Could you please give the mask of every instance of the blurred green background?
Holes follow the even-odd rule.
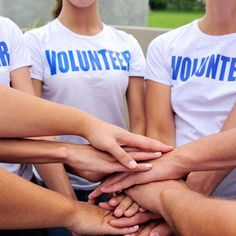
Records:
[[[203,0],[149,0],[150,11],[148,17],[148,26],[150,27],[167,28],[175,28],[179,26],[183,25],[192,21],[195,19],[200,18],[204,15],[205,7],[205,1]]]

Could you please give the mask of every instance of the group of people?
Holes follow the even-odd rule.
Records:
[[[233,84],[236,79],[236,60],[234,54],[236,34],[236,0],[206,0],[206,12],[203,18],[162,35],[153,40],[149,46],[146,61],[139,44],[133,36],[104,24],[100,18],[97,0],[55,0],[54,20],[39,28],[23,33],[10,19],[0,17],[0,60],[1,64],[0,79],[1,108],[0,141],[0,182],[2,191],[0,197],[0,229],[5,230],[47,228],[47,235],[135,235],[168,236],[173,234],[186,235],[236,235],[234,212],[236,208],[236,202],[218,199],[236,199],[236,146],[234,140],[236,136],[236,88]],[[126,124],[125,107],[127,102],[128,108],[129,127]],[[7,231],[12,235],[20,235],[20,231]],[[207,198],[211,195],[219,198]]]

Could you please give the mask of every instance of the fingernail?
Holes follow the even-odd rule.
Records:
[[[161,157],[162,153],[161,152],[157,152],[153,154],[157,157]]]
[[[152,236],[160,236],[159,233],[155,232],[153,232],[149,235]]]
[[[102,192],[106,191],[106,187],[101,187],[100,191],[101,189],[101,193]]]
[[[114,212],[115,216],[119,217],[123,215],[123,214],[122,210],[118,209],[117,208]]]
[[[131,160],[128,165],[131,169],[133,169],[137,167],[137,163],[133,160]]]
[[[145,208],[141,207],[139,209],[140,212],[145,212],[147,210]]]
[[[144,165],[146,166],[144,167],[148,168],[152,168],[152,164],[149,163]]]
[[[115,199],[111,199],[109,202],[110,205],[115,206],[117,205],[117,201]]]
[[[133,226],[132,229],[137,230],[139,229],[139,226],[137,225],[135,226]]]

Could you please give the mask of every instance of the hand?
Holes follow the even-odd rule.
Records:
[[[146,235],[153,236],[157,236],[155,235],[162,236],[169,236],[173,234],[173,233],[169,227],[166,223],[162,223],[162,221],[159,221],[161,222],[154,220],[156,221],[148,222],[140,226],[138,232],[134,233],[135,234],[125,235],[126,236],[148,236]]]
[[[127,218],[125,217],[112,219],[109,223],[114,227],[130,227],[136,225],[142,224],[150,221],[151,220],[156,220],[162,218],[159,214],[155,214],[150,212],[140,212],[135,215],[131,217]]]
[[[130,171],[130,170],[122,165],[108,153],[100,151],[94,148],[89,145],[83,145],[67,144],[63,147],[66,147],[66,151],[68,158],[67,166],[68,164],[74,173],[78,174],[82,171],[94,172],[98,173],[109,174],[115,172],[119,172]],[[161,154],[159,153],[153,153],[141,152],[138,150],[129,150],[129,155],[134,159],[139,161],[145,159],[147,160],[159,158]],[[136,168],[131,171],[146,171],[152,169],[152,164],[148,163],[140,163]]]
[[[138,230],[138,226],[130,227],[114,227],[109,224],[109,221],[113,219],[114,218],[110,212],[102,209],[96,206],[86,203],[79,202],[75,202],[73,209],[73,213],[71,214],[70,215],[69,219],[67,222],[67,227],[73,232],[82,235],[119,235],[130,234],[135,232]]]
[[[98,122],[93,123],[90,128],[87,132],[86,138],[90,143],[93,146],[99,149],[107,152],[111,154],[123,165],[129,169],[133,169],[137,167],[137,162],[133,159],[131,155],[124,150],[121,146],[131,147],[140,149],[145,151],[156,152],[169,152],[174,148],[166,145],[152,139],[139,135],[130,133],[129,131],[123,129],[116,126],[111,125],[104,122]]]
[[[151,234],[152,229],[157,225],[158,225],[158,222],[156,221],[152,221],[154,222],[149,222],[140,226],[139,230],[135,233],[127,235],[124,236],[145,236],[149,235],[153,236]],[[160,236],[162,236],[161,234]]]
[[[130,217],[131,217],[138,213],[141,207],[128,196],[124,194],[120,194],[112,198],[107,202],[103,202],[99,203],[99,206],[104,209],[113,211],[113,215],[118,218],[123,216]]]
[[[164,215],[163,213],[162,200],[162,194],[167,190],[172,188],[176,189],[177,188],[182,188],[186,189],[187,185],[182,181],[178,180],[170,180],[166,181],[163,181],[145,184],[146,185],[139,185],[131,188],[125,191],[125,193],[141,206],[149,211],[154,212],[152,213]]]
[[[96,189],[89,195],[89,199],[93,199],[99,196],[104,193],[108,193],[115,192],[128,188],[134,185],[147,183],[157,181],[172,179],[178,179],[186,174],[185,169],[177,163],[178,158],[166,157],[170,154],[165,154],[162,158],[148,162],[153,165],[152,169],[148,171],[141,173],[126,173],[116,174],[110,177],[106,180]]]
[[[154,236],[156,235],[163,236],[170,236],[174,233],[173,232],[171,228],[167,223],[163,221],[156,225],[156,227],[152,228],[149,235],[151,236],[155,235]]]

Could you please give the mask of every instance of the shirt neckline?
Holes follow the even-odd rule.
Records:
[[[57,25],[69,34],[70,34],[74,36],[79,38],[90,39],[96,39],[104,35],[107,29],[107,27],[103,22],[102,25],[102,30],[98,33],[94,35],[84,35],[74,32],[68,28],[64,25],[63,24],[57,17],[54,21]]]
[[[193,24],[193,25],[195,29],[201,37],[202,37],[208,40],[216,41],[226,39],[232,38],[234,37],[235,39],[236,33],[232,33],[221,35],[213,35],[207,34],[202,31],[199,26],[199,19],[198,19],[194,21]]]

